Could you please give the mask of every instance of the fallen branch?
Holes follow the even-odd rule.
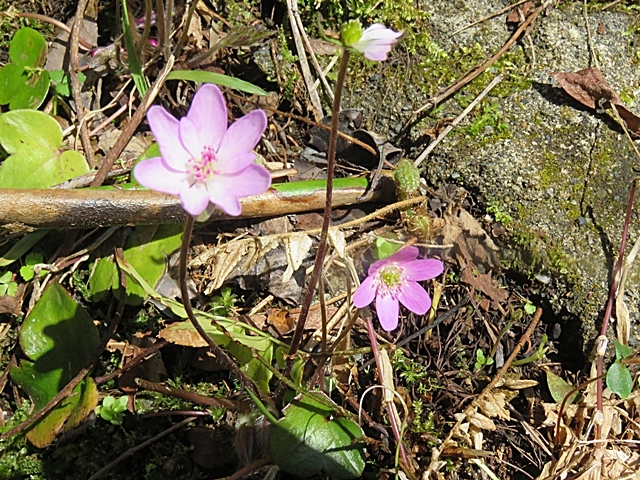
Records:
[[[186,215],[181,206],[179,198],[146,190],[115,190],[97,189],[75,190],[51,189],[0,189],[0,225],[15,228],[23,227],[40,228],[92,228],[104,226],[179,223],[185,222]],[[242,215],[238,217],[231,217],[217,209],[208,221],[276,216],[323,209],[325,201],[326,181],[308,181],[278,184],[263,194],[241,199]],[[337,207],[362,203],[357,200],[365,193],[369,182],[364,178],[347,178],[337,180],[332,206]],[[392,181],[387,179],[374,189],[372,201],[377,202],[394,198]]]

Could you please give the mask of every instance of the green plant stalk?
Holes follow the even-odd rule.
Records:
[[[335,171],[338,126],[339,122],[340,103],[350,55],[349,50],[344,49],[335,88],[329,144],[327,152],[327,175],[326,198],[322,229],[320,239],[312,273],[310,277],[306,293],[301,306],[301,310],[289,351],[289,355],[295,354],[300,346],[305,324],[309,313],[310,307],[321,272],[326,251],[328,231],[331,217],[334,169]],[[287,366],[287,376],[290,372],[292,362],[288,361]]]
[[[132,29],[129,13],[129,9],[126,0],[122,0],[122,14],[123,32],[125,45],[128,55],[128,62],[136,88],[139,92],[141,97],[144,97],[149,88],[149,85],[146,78],[143,73],[136,49],[135,42],[133,38]]]

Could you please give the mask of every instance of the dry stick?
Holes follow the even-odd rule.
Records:
[[[600,70],[600,66],[597,57],[591,34],[589,21],[587,7],[587,0],[583,0],[583,18],[584,18],[587,37],[588,48],[590,57],[590,67],[592,66]]]
[[[450,38],[461,32],[486,21],[505,12],[512,10],[517,7],[531,0],[521,0],[516,3],[509,5],[476,21],[468,25],[457,30],[450,35]]]
[[[322,268],[326,251],[328,231],[331,218],[333,185],[333,181],[336,159],[337,135],[341,96],[349,60],[350,52],[344,49],[336,84],[334,101],[332,111],[330,138],[327,154],[327,175],[326,198],[322,227],[313,270],[310,277],[306,293],[301,306],[301,311],[288,355],[295,355],[300,345],[310,307]],[[288,361],[286,370],[290,370],[292,362]]]
[[[545,9],[551,0],[546,0],[543,4],[533,11],[520,26],[500,50],[473,71],[469,73],[441,93],[438,93],[433,97],[424,105],[413,112],[407,124],[411,122],[415,116],[427,109],[434,107],[484,72],[490,66],[498,60],[517,40],[520,36],[537,17],[542,10]]]
[[[68,34],[71,34],[72,30],[65,24],[55,19],[42,14],[23,12],[4,12],[0,11],[0,16],[5,16],[11,18],[15,16],[25,18],[30,18],[42,21],[53,25],[60,29]],[[95,47],[89,42],[79,37],[79,44],[83,47],[89,51]]]
[[[85,377],[93,368],[99,359],[106,347],[109,340],[115,332],[124,311],[125,306],[126,274],[121,270],[120,277],[121,291],[117,309],[109,327],[103,336],[100,345],[87,364],[63,389],[40,410],[23,422],[0,436],[0,441],[22,432],[41,419],[57,406],[63,400],[69,396],[73,390]],[[116,255],[122,256],[122,249],[117,249]]]
[[[302,122],[312,126],[327,130],[331,130],[331,126],[316,122],[305,117],[287,112],[284,112],[266,105],[262,105],[260,102],[244,98],[231,92],[227,92],[227,95],[235,99],[245,101],[266,111]],[[373,147],[361,141],[342,132],[338,131],[337,135],[342,138],[357,145],[366,150],[376,157],[378,154]]]
[[[271,460],[267,458],[263,458],[255,461],[250,464],[245,466],[230,476],[225,478],[224,480],[239,480],[246,475],[264,466],[271,464]]]
[[[149,381],[142,378],[136,378],[135,381],[136,385],[145,390],[159,393],[163,395],[182,399],[190,402],[208,406],[220,407],[235,411],[241,410],[240,403],[224,398],[202,395],[196,393],[178,389],[162,384]]]
[[[308,52],[315,69],[316,69],[319,79],[322,84],[325,91],[331,102],[333,102],[334,98],[333,92],[326,79],[325,74],[317,59],[312,47],[310,43],[301,19],[297,5],[297,2],[292,2],[292,14],[295,20],[299,30],[301,38]],[[315,81],[314,86],[310,87],[315,90]]]
[[[183,305],[189,319],[200,336],[209,346],[212,353],[221,361],[226,364],[235,377],[249,390],[259,398],[259,395],[256,387],[252,380],[242,371],[222,348],[216,344],[213,340],[204,330],[195,316],[190,303],[189,295],[189,291],[186,279],[187,261],[189,250],[189,246],[194,224],[194,218],[189,214],[186,220],[184,233],[180,251],[179,272],[179,282]]]
[[[0,393],[2,393],[3,392],[7,382],[9,373],[12,367],[17,366],[17,360],[15,352],[14,352],[11,357],[3,373],[0,377]]]
[[[81,88],[78,76],[79,69],[78,48],[81,28],[84,18],[84,13],[89,0],[80,0],[76,12],[73,23],[69,45],[70,61],[70,78],[77,116],[80,127],[80,135],[83,149],[89,165],[92,169],[96,166],[85,119],[85,112],[81,95]]]
[[[166,76],[170,73],[174,63],[174,57],[170,56],[167,62],[159,74],[153,85],[147,92],[131,119],[116,141],[102,161],[102,162],[91,185],[93,187],[101,186],[115,162],[126,146],[135,131],[143,119],[147,111],[151,104],[155,99],[165,81]]]
[[[150,439],[128,450],[120,456],[111,462],[94,474],[87,480],[96,480],[104,474],[111,470],[114,466],[128,458],[140,450],[189,423],[197,419],[197,416],[193,416],[185,419],[179,423],[156,435]]]
[[[147,348],[122,367],[107,375],[94,378],[96,385],[99,385],[105,383],[127,371],[141,363],[150,357],[154,353],[168,344],[166,340],[162,339],[157,341],[151,346]]]
[[[315,114],[316,121],[322,119],[324,116],[321,102],[317,91],[313,88],[314,80],[311,74],[303,44],[301,38],[299,29],[293,13],[296,0],[287,0],[287,6],[292,33],[296,47],[297,52],[302,73]]]
[[[414,166],[418,167],[443,139],[472,111],[475,107],[496,85],[502,81],[504,75],[500,74],[489,83],[485,88],[452,123],[447,126],[436,139],[436,140],[431,143],[427,147],[414,162]]]
[[[535,329],[539,323],[543,312],[541,308],[538,308],[535,313],[530,324],[501,368],[493,379],[472,402],[450,431],[444,444],[448,443],[464,421],[471,412],[483,400],[485,396],[493,390],[498,383],[505,375],[507,371],[523,347],[529,340]]]

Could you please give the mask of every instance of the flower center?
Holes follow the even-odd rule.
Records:
[[[388,266],[381,269],[378,274],[379,282],[379,288],[382,294],[390,294],[395,297],[397,291],[405,284],[405,273],[403,269],[393,265],[392,266]]]
[[[219,173],[219,170],[215,169],[215,164],[218,160],[216,152],[213,147],[206,145],[202,150],[200,158],[191,158],[187,164],[187,172],[190,185],[197,183],[204,183],[211,177]]]

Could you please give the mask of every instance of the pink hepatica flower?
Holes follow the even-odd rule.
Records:
[[[391,49],[403,32],[397,32],[388,28],[381,24],[373,24],[362,32],[362,35],[356,43],[351,47],[364,54],[364,56],[370,60],[377,61],[383,61],[387,59],[387,56]]]
[[[209,214],[210,204],[214,204],[230,215],[237,216],[242,212],[238,198],[262,193],[268,189],[271,183],[271,176],[265,168],[254,163],[255,155],[253,149],[259,141],[267,123],[266,116],[262,110],[255,110],[241,118],[227,128],[227,107],[223,96],[217,85],[205,84],[196,93],[186,116],[178,120],[160,106],[154,106],[149,109],[147,116],[152,131],[159,146],[162,156],[142,161],[136,165],[133,172],[136,179],[143,186],[163,193],[179,196],[184,210],[194,217],[206,210]]]
[[[381,326],[386,331],[393,331],[398,326],[399,302],[416,314],[423,315],[431,308],[431,300],[427,292],[416,282],[435,278],[443,272],[443,264],[440,260],[432,259],[417,260],[418,248],[411,246],[401,249],[387,258],[376,262],[369,268],[367,277],[356,291],[353,297],[353,304],[361,309],[376,300],[376,309]]]

